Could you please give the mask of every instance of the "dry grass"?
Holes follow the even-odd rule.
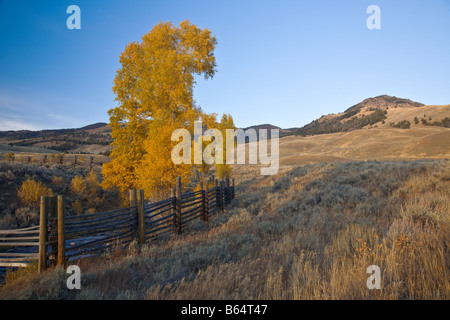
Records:
[[[450,128],[416,126],[409,129],[379,128],[367,130],[357,130],[345,133],[326,134],[307,137],[291,136],[281,138],[279,142],[280,165],[284,166],[301,165],[320,162],[345,162],[357,160],[389,160],[406,159],[413,160],[425,158],[430,159],[450,159]]]
[[[375,124],[379,128],[390,128],[390,123],[397,123],[401,121],[406,120],[410,122],[412,128],[417,127],[424,127],[420,120],[417,124],[413,121],[416,116],[419,120],[423,118],[430,122],[436,121],[440,121],[450,114],[450,105],[427,105],[419,107],[402,107],[396,108],[391,105],[389,109],[385,109],[387,105],[380,108],[387,111],[386,119],[384,124],[381,122]],[[356,116],[369,115],[373,112],[373,108],[378,108],[378,104],[371,104],[362,108]],[[323,116],[317,121],[321,122],[342,116],[346,113],[339,113],[337,114],[331,114]],[[351,117],[342,120],[342,122],[350,121]],[[365,129],[376,126],[374,125],[367,125]],[[431,116],[432,120],[428,120]]]
[[[316,164],[281,169],[276,176],[259,176],[259,168],[250,166],[235,166],[234,171],[237,185],[235,198],[224,214],[216,216],[205,226],[200,220],[182,235],[138,248],[134,245],[95,259],[87,259],[78,262],[82,272],[82,290],[69,291],[64,287],[67,276],[63,269],[51,269],[41,275],[30,273],[12,278],[0,291],[0,298],[5,299],[450,299],[450,260],[448,246],[450,239],[450,160],[419,160],[415,161],[383,162],[372,161]],[[381,269],[381,290],[369,290],[366,286],[368,275],[365,270],[371,265],[378,265]]]
[[[401,121],[406,120],[410,122],[412,127],[423,127],[422,123],[415,124],[414,119],[416,116],[419,120],[423,118],[430,122],[436,121],[440,121],[444,118],[449,116],[450,112],[450,105],[428,105],[426,106],[410,108],[391,108],[388,110],[387,119],[385,120],[385,124],[378,124],[379,127],[388,127],[391,122],[397,123]],[[429,121],[430,116],[433,120]]]
[[[289,136],[281,138],[279,142],[280,165],[284,166],[301,165],[320,162],[345,162],[359,160],[380,160],[378,161],[405,159],[411,160],[422,159],[450,159],[450,129],[441,127],[424,126],[420,120],[425,119],[429,122],[440,121],[450,114],[450,105],[443,106],[427,106],[407,108],[389,108],[384,125],[380,122],[373,126],[367,126],[362,130],[357,130],[349,132],[343,132],[304,137],[296,136]],[[411,129],[397,129],[390,127],[391,122],[396,124],[404,120],[411,122]],[[322,120],[342,116],[343,114],[323,116]],[[417,125],[414,120],[415,116],[420,121]],[[362,113],[368,112],[365,108]]]

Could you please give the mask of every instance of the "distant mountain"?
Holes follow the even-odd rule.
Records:
[[[100,122],[93,124],[89,125],[79,128],[57,129],[47,129],[34,131],[30,130],[16,130],[0,131],[0,138],[7,138],[10,140],[18,140],[23,139],[34,138],[47,137],[63,135],[74,133],[82,131],[86,131],[88,132],[99,128],[106,129],[102,131],[111,131],[107,123]]]
[[[90,153],[98,153],[107,151],[112,148],[108,145],[112,142],[111,133],[111,129],[107,123],[100,122],[94,124],[88,125],[81,128],[61,129],[54,129],[34,131],[28,130],[10,131],[0,131],[0,143],[6,144],[11,147],[15,146],[39,148],[43,148],[63,152]]]
[[[97,123],[85,126],[77,130],[90,130],[95,129],[108,127],[108,124],[103,122],[99,122]]]
[[[441,114],[441,107],[447,108],[444,106],[437,106],[429,111],[437,114],[442,122],[437,122],[431,123],[431,117],[426,117],[426,111],[430,108],[421,103],[409,100],[386,95],[382,95],[373,98],[369,98],[347,109],[342,113],[323,116],[316,120],[295,131],[296,134],[303,136],[341,132],[348,132],[364,128],[390,126],[400,128],[409,128],[413,120],[415,125],[429,125],[446,126],[446,122]],[[389,120],[390,118],[398,120],[398,122]],[[426,119],[420,120],[425,115]],[[400,118],[404,115],[403,119]]]
[[[394,96],[385,95],[381,95],[373,98],[369,98],[347,109],[344,113],[349,113],[357,111],[361,111],[363,108],[370,109],[370,108],[375,109],[385,109],[389,107],[398,108],[407,108],[420,107],[424,106],[424,104],[406,99],[398,98]]]
[[[243,130],[252,129],[258,130],[263,129],[269,130],[273,129],[277,129],[282,130],[281,128],[270,124],[262,124],[260,125],[254,125],[243,129]]]
[[[360,129],[382,128],[387,127],[406,129],[411,127],[432,126],[450,128],[450,105],[436,106],[428,106],[418,102],[386,95],[366,99],[359,103],[348,108],[342,113],[326,115],[300,128],[283,129],[271,124],[261,124],[243,128],[242,130],[255,129],[258,135],[260,129],[266,129],[269,140],[273,129],[278,129],[281,137],[292,135],[308,136],[341,132],[348,132]],[[111,130],[107,123],[99,122],[81,128],[32,131],[28,130],[10,131],[0,131],[0,143],[12,147],[28,147],[54,150],[59,152],[90,153],[96,154],[108,152],[113,148],[109,145],[112,141]]]
[[[262,129],[266,129],[267,131],[267,136],[270,140],[271,136],[271,130],[274,129],[278,129],[279,131],[279,137],[285,136],[290,134],[294,133],[297,128],[293,129],[283,129],[277,126],[276,126],[269,124],[262,124],[260,125],[255,125],[245,128],[243,128],[244,131],[250,129],[255,129],[258,135],[258,139],[259,137],[259,130]]]

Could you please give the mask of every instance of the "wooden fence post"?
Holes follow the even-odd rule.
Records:
[[[205,184],[203,180],[202,179],[199,183],[200,198],[202,203],[201,204],[202,210],[200,214],[200,220],[201,218],[204,222],[205,220]]]
[[[171,191],[171,196],[172,200],[171,205],[171,209],[170,213],[173,214],[173,229],[175,233],[177,230],[177,223],[176,206],[176,188],[172,188]]]
[[[93,168],[93,161],[94,157],[92,155],[90,158],[89,170],[91,171]]]
[[[223,205],[225,209],[225,205],[226,206],[228,202],[227,201],[227,187],[226,178],[223,182],[224,187],[223,188]]]
[[[73,166],[76,167],[77,163],[77,155],[74,155],[74,161]]]
[[[43,164],[47,163],[47,155],[44,155],[43,160]]]
[[[145,243],[145,224],[144,203],[144,191],[145,190],[141,189],[137,191],[137,199],[138,222],[138,226],[139,244],[141,245]]]
[[[129,207],[131,208],[137,206],[137,197],[136,190],[134,189],[130,189],[129,192]],[[136,207],[136,210],[130,213],[130,217],[134,219],[132,220],[138,221],[138,212]],[[133,233],[134,237],[138,238],[138,227],[135,228],[133,227]],[[133,222],[132,225],[133,226]]]
[[[231,201],[230,183],[230,179],[228,178],[226,178],[226,204],[229,204]]]
[[[232,197],[230,198],[233,199],[235,198],[235,180],[233,177],[232,181],[231,194]]]
[[[176,180],[175,197],[176,195],[176,231],[178,235],[179,233],[180,235],[182,226],[181,225],[181,213],[182,215],[181,208],[181,178],[179,175]]]
[[[57,216],[58,238],[57,261],[57,265],[61,267],[65,267],[65,224],[64,207],[64,203],[63,196],[58,196],[57,199]]]
[[[63,154],[61,154],[59,158],[59,164],[63,164]]]
[[[133,207],[137,205],[136,198],[137,198],[136,191],[137,190],[131,189],[129,191],[130,207]]]
[[[215,203],[216,209],[217,211],[215,212],[219,212],[220,205],[219,198],[219,193],[220,189],[219,191],[218,180],[216,179],[214,179],[214,183],[216,191],[215,192]]]
[[[220,201],[220,211],[223,212],[224,210],[224,182],[222,181],[220,181],[219,195]]]
[[[204,188],[204,212],[203,219],[206,224],[209,220],[209,198],[208,193],[209,187],[208,189],[209,184],[210,183],[206,182]]]
[[[200,216],[203,221],[204,221],[205,217],[205,196],[204,185],[205,185],[203,180],[201,180],[199,184],[200,195],[201,201],[201,214]]]
[[[38,273],[42,273],[46,269],[47,265],[47,227],[48,212],[47,208],[48,204],[48,198],[44,196],[41,196],[40,207],[40,221],[39,244],[38,267]]]

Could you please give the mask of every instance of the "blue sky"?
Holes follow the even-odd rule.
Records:
[[[325,114],[340,112],[366,98],[386,94],[409,99],[427,104],[450,104],[450,0],[390,1],[369,0],[259,1],[188,1],[96,1],[74,0],[34,1],[0,0],[0,130],[67,128],[79,127],[97,122],[108,122],[107,110],[115,106],[112,86],[116,71],[120,67],[119,56],[129,42],[138,41],[160,21],[170,21],[175,24],[187,19],[201,28],[209,28],[219,41],[215,53],[217,61],[217,72],[214,78],[207,81],[200,77],[194,90],[195,101],[207,112],[230,113],[239,127],[269,123],[285,128],[300,127]],[[74,4],[81,8],[81,30],[70,30],[66,27],[67,7]],[[365,24],[370,15],[365,12],[369,5],[378,5],[381,10],[381,30],[369,30]]]

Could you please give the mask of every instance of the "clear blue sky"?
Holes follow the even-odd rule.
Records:
[[[203,1],[134,1],[50,0],[34,1],[0,0],[0,130],[63,128],[79,127],[97,122],[108,122],[107,110],[115,105],[112,87],[116,71],[119,67],[119,56],[128,42],[137,41],[158,22],[170,21],[175,24],[186,19],[200,27],[210,29],[219,42],[216,49],[217,73],[211,81],[199,78],[194,93],[197,104],[207,112],[231,113],[237,126],[244,127],[256,124],[269,123],[285,128],[301,126],[325,114],[340,112],[366,98],[384,94],[410,99],[427,104],[450,104],[450,0],[408,1],[361,0],[269,1],[260,0],[220,1],[207,0]],[[81,30],[70,30],[66,28],[67,7],[74,4],[81,8]],[[374,4],[381,8],[381,30],[370,30],[366,27],[367,7]]]

